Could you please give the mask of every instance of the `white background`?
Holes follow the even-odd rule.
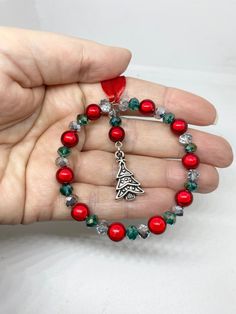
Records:
[[[235,191],[236,168],[235,163],[229,168],[220,170],[221,178],[219,189],[209,195],[196,195],[194,204],[185,212],[185,216],[177,221],[176,225],[160,237],[152,237],[147,240],[125,241],[115,244],[74,222],[43,223],[26,226],[0,226],[0,314],[52,314],[56,313],[81,314],[155,313],[168,314],[236,314],[236,202]],[[125,46],[132,50],[133,58],[129,74],[188,90],[206,97],[215,104],[219,115],[218,125],[203,129],[226,137],[235,148],[236,90],[236,43],[235,39],[236,23],[236,1],[196,0],[187,1],[153,0],[140,1],[136,0],[64,1],[32,1],[0,0],[0,20],[2,25],[32,28],[60,32],[100,41],[109,44]]]

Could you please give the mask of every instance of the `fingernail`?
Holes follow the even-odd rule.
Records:
[[[218,122],[218,117],[219,119],[218,112],[216,112],[216,115],[213,125],[216,125]]]

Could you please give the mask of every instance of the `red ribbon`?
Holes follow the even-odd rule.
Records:
[[[102,81],[101,84],[103,90],[108,97],[110,102],[119,102],[121,96],[126,86],[126,80],[125,76],[121,76],[111,79]]]

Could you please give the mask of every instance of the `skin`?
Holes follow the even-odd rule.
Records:
[[[90,41],[48,33],[17,29],[0,28],[0,162],[0,223],[5,224],[31,223],[37,221],[71,219],[69,210],[65,205],[64,198],[59,193],[59,185],[55,180],[57,149],[61,145],[60,136],[68,127],[69,122],[75,119],[76,115],[84,112],[87,105],[98,102],[105,96],[100,86],[99,81],[120,75],[129,64],[131,54],[127,49],[105,46]],[[160,214],[174,204],[174,196],[177,190],[181,189],[186,179],[186,173],[179,159],[183,154],[183,149],[167,126],[158,122],[126,118],[122,123],[127,135],[124,144],[128,169],[132,170],[145,191],[144,195],[136,198],[136,202],[115,201],[114,179],[117,169],[117,165],[114,159],[114,144],[108,138],[109,125],[106,116],[81,131],[78,147],[74,148],[70,160],[75,173],[74,192],[79,195],[80,201],[88,204],[92,213],[96,214],[101,218],[112,219],[148,217],[153,214]],[[127,78],[126,94],[140,99],[151,98],[191,124],[201,126],[213,124],[216,118],[216,111],[213,105],[203,98],[181,90],[167,87],[133,78]],[[217,188],[219,179],[216,167],[228,167],[231,163],[233,158],[231,146],[224,138],[195,130],[190,130],[198,147],[198,155],[201,159],[199,186],[199,193],[209,193]]]

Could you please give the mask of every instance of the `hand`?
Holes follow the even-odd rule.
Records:
[[[60,145],[60,134],[68,128],[69,122],[75,119],[76,115],[85,111],[85,106],[91,103],[97,103],[105,96],[100,86],[99,81],[117,76],[125,70],[130,60],[130,52],[125,49],[104,46],[88,41],[54,34],[15,29],[0,28],[0,80],[1,84],[0,95],[0,191],[1,195],[0,210],[0,223],[28,223],[41,220],[62,219],[70,219],[70,212],[65,205],[64,198],[59,193],[59,185],[55,180],[57,149]],[[102,117],[100,120],[82,130],[78,147],[74,149],[70,158],[75,174],[74,192],[78,194],[81,201],[88,204],[92,212],[97,214],[100,218],[113,219],[128,217],[136,218],[161,213],[173,205],[175,192],[184,186],[186,172],[178,159],[168,160],[163,158],[181,158],[183,151],[175,136],[170,133],[169,127],[161,123],[132,119],[123,119],[122,124],[127,134],[124,145],[128,167],[135,173],[135,177],[142,183],[145,193],[133,202],[115,201],[114,178],[117,166],[114,159],[114,144],[108,138],[109,125],[106,117]],[[157,101],[180,117],[195,125],[211,125],[216,117],[216,110],[207,100],[183,91],[132,78],[127,78],[127,93],[140,99],[149,98]],[[232,152],[229,144],[223,138],[196,130],[190,130],[198,147],[198,155],[201,161],[200,170],[199,193],[212,192],[218,186],[218,174],[215,167],[227,167],[232,161]]]

